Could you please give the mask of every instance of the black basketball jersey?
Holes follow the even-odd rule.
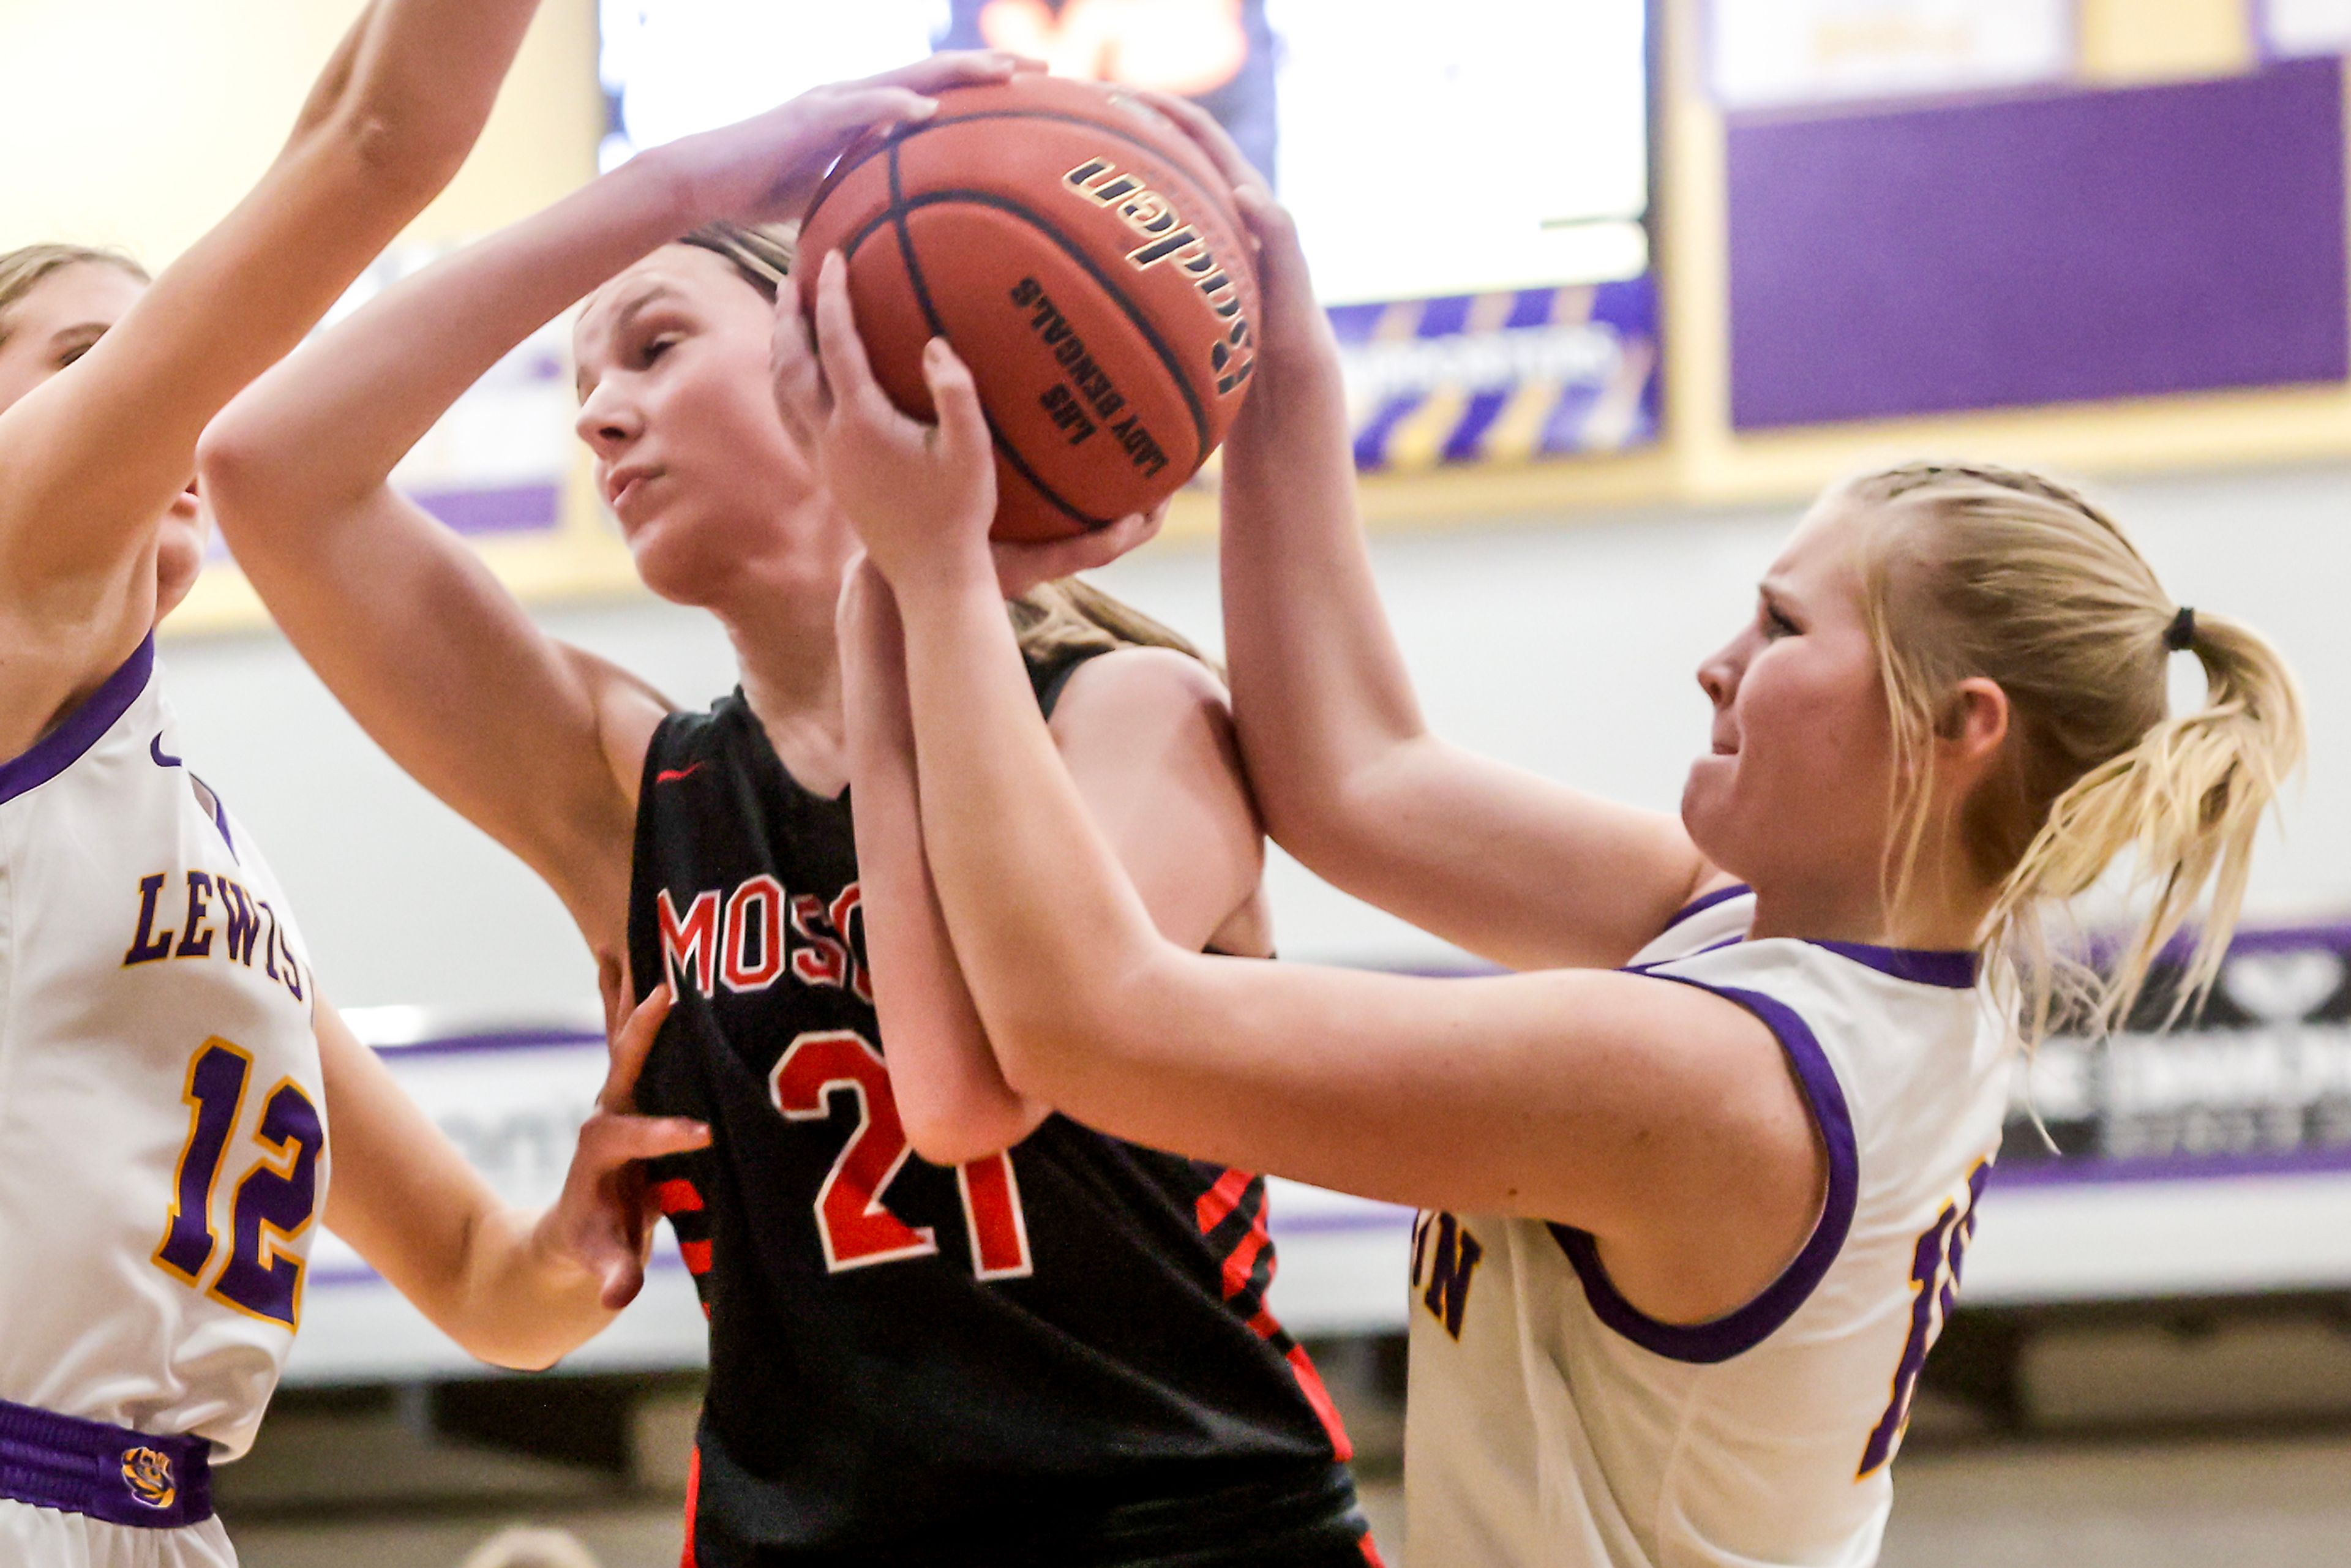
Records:
[[[632,971],[640,997],[668,974],[678,998],[640,1081],[644,1111],[705,1119],[714,1145],[657,1166],[658,1192],[710,1321],[711,1374],[698,1438],[686,1561],[702,1568],[818,1563],[1363,1563],[1368,1552],[1344,1468],[1349,1446],[1311,1363],[1262,1305],[1274,1267],[1261,1178],[1141,1148],[1054,1114],[1008,1153],[949,1170],[912,1155],[894,1106],[866,968],[849,801],[810,794],[788,774],[739,690],[704,714],[673,714],[655,733],[642,775],[630,929]]]

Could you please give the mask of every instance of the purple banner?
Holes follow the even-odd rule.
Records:
[[[1728,134],[1733,423],[1741,430],[2222,388],[2341,381],[2351,372],[2351,310],[2346,310],[2345,126],[2341,62],[2326,59],[2280,64],[2243,78],[2115,90],[2059,92],[1893,111],[1733,119]]]
[[[1655,442],[1659,425],[1660,377],[1656,282],[1646,276],[1620,282],[1391,303],[1339,306],[1330,310],[1357,418],[1356,457],[1364,472],[1422,469],[1439,465],[1530,459],[1625,449]]]

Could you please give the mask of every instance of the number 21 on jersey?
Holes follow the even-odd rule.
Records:
[[[246,1314],[295,1329],[298,1323],[304,1260],[279,1249],[301,1237],[316,1216],[319,1161],[324,1146],[324,1125],[315,1105],[297,1083],[286,1078],[262,1096],[259,1120],[250,1137],[265,1153],[235,1186],[228,1253],[205,1294]],[[152,1262],[183,1283],[197,1289],[219,1245],[213,1219],[214,1190],[241,1119],[254,1064],[249,1053],[231,1042],[213,1036],[191,1058],[183,1099],[190,1108],[190,1129],[175,1171],[172,1207]]]
[[[805,1032],[794,1039],[769,1074],[770,1095],[779,1113],[795,1122],[828,1119],[831,1092],[842,1089],[855,1094],[859,1121],[820,1187],[813,1207],[828,1268],[831,1272],[935,1255],[938,1249],[931,1228],[910,1226],[886,1207],[883,1195],[912,1153],[894,1100],[885,1061],[874,1046],[853,1030]],[[956,1175],[975,1273],[983,1280],[1025,1277],[1032,1272],[1029,1238],[1008,1150],[959,1166]]]

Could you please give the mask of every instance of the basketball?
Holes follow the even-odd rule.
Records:
[[[929,337],[945,337],[971,369],[996,441],[999,497],[994,537],[1029,541],[1067,537],[1158,506],[1195,474],[1223,438],[1250,384],[1258,296],[1248,238],[1216,166],[1174,123],[1127,92],[1088,83],[1029,75],[1006,83],[944,90],[935,118],[851,150],[822,187],[802,229],[798,284],[802,311],[812,311],[817,265],[830,249],[843,252],[855,316],[879,383],[910,416],[933,417],[920,355]]]

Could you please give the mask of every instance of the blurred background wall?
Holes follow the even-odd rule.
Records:
[[[1631,150],[1568,116],[1546,141],[1490,140],[1479,152],[1505,167],[1635,161],[1639,192],[1595,183],[1557,276],[1493,278],[1462,294],[1342,301],[1376,567],[1433,722],[1455,739],[1602,792],[1670,810],[1706,727],[1694,666],[1738,625],[1786,527],[1825,481],[1872,464],[1932,455],[2043,466],[2085,483],[2132,530],[2179,599],[2250,621],[2277,639],[2308,682],[2314,743],[2309,776],[2255,871],[2252,920],[2298,929],[2319,977],[2274,1008],[2254,997],[2162,1059],[2158,1110],[2086,1110],[2072,1184],[1995,1189],[1966,1309],[1931,1365],[1887,1557],[1890,1563],[2338,1563],[2351,1536],[2351,821],[2335,804],[2351,787],[2351,348],[2345,70],[2351,8],[2315,0],[1669,0],[1635,5],[1271,0],[1249,12],[1301,38],[1370,40],[1324,93],[1460,106],[1395,62],[1498,47],[1505,25],[1578,27],[1647,62]],[[318,1281],[312,1342],[254,1460],[223,1482],[255,1564],[446,1563],[517,1513],[569,1521],[615,1564],[666,1561],[693,1403],[697,1322],[674,1277],[572,1378],[474,1381],[350,1267]],[[398,774],[276,638],[225,560],[165,638],[174,697],[208,777],[268,839],[329,993],[388,1043],[579,1019],[593,977],[561,910],[532,876]],[[237,198],[268,158],[355,0],[0,0],[0,249],[39,237],[115,243],[160,266]],[[732,684],[730,651],[707,618],[651,601],[580,477],[559,323],[517,355],[418,454],[402,478],[476,543],[555,630],[699,706]],[[549,0],[474,161],[359,293],[566,192],[633,144],[681,128],[644,66],[708,17],[659,5]],[[1296,1196],[1284,1284],[1353,1414],[1391,1546],[1401,1265],[1398,1221]],[[1444,967],[1458,956],[1276,859],[1271,883],[1285,955],[1329,962]],[[1217,640],[1211,488],[1187,495],[1167,538],[1104,575],[1110,587],[1213,645]],[[1444,171],[1382,143],[1394,244],[1437,246]],[[776,0],[729,80],[774,51],[778,94],[832,64],[792,55],[793,16],[825,14]],[[527,1193],[562,1150],[475,1128],[466,1146]],[[1547,43],[1530,69],[1566,99],[1580,65]],[[2053,1259],[2115,1254],[2109,1274],[2058,1276]],[[446,1120],[496,1096],[453,1080]],[[2126,1120],[2154,1165],[2098,1139]],[[838,26],[884,27],[881,0]],[[982,7],[929,8],[961,27]]]

